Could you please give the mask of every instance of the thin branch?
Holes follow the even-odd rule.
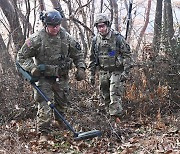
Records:
[[[76,18],[72,16],[71,15],[69,20],[71,20],[80,24],[81,25],[93,35],[95,35],[93,31],[83,23]]]
[[[79,11],[83,8],[87,6],[91,3],[92,0],[90,0],[90,1],[83,5],[79,7],[75,10],[74,15],[76,15],[78,11]]]
[[[6,23],[4,23],[0,18],[0,21],[8,32],[9,34],[10,32],[8,28]]]

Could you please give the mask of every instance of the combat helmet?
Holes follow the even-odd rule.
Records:
[[[95,23],[94,21],[94,26],[98,27],[97,26],[97,24],[101,23],[105,23],[106,25],[110,27],[111,25],[111,23],[107,15],[103,13],[101,13],[97,15],[96,18]]]
[[[46,12],[42,12],[40,15],[40,18],[43,23],[43,24],[47,26],[47,25],[51,25],[55,26],[61,24],[62,18],[62,17],[60,13],[60,12],[54,9]]]

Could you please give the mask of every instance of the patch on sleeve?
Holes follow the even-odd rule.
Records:
[[[77,50],[81,50],[81,47],[79,43],[77,41],[75,46]]]
[[[27,39],[26,42],[25,42],[28,47],[31,47],[32,45],[32,43],[30,39]]]

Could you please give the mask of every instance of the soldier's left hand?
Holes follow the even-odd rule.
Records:
[[[80,81],[85,79],[85,74],[86,76],[85,69],[83,68],[78,68],[75,74],[75,77],[77,81]]]
[[[32,68],[31,73],[32,76],[36,77],[40,77],[41,73],[38,67],[39,66],[34,66],[36,67]]]

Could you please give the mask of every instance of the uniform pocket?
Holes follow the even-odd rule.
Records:
[[[109,56],[109,62],[108,63],[110,68],[115,67],[116,56],[115,58],[115,56],[111,56],[110,58]]]
[[[108,61],[108,57],[104,55],[100,56],[99,57],[99,64],[101,68],[107,68]]]
[[[108,55],[104,56],[100,56],[99,59],[100,67],[104,69],[110,69],[114,67],[115,67],[116,56],[115,58],[115,56],[111,56]]]

